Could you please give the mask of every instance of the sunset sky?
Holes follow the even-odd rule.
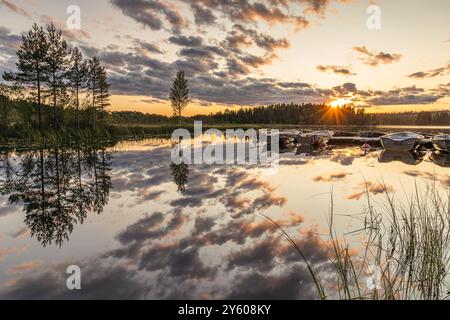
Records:
[[[327,102],[337,104],[352,102],[372,112],[384,112],[450,109],[450,1],[446,0],[242,0],[100,0],[92,1],[58,0],[0,0],[0,72],[15,68],[15,52],[20,42],[20,34],[28,30],[34,21],[43,25],[52,21],[60,28],[71,45],[78,46],[90,57],[97,55],[108,68],[112,97],[112,110],[132,110],[169,115],[172,111],[167,100],[172,80],[177,70],[185,70],[190,83],[192,103],[187,110],[187,114],[209,113],[224,109],[284,102]],[[81,31],[69,30],[66,25],[67,9],[72,4],[81,8]],[[381,29],[369,29],[367,7],[377,5],[381,11]]]

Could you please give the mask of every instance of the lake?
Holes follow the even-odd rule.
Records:
[[[339,298],[339,282],[334,273],[333,244],[330,234],[330,224],[339,244],[351,257],[372,257],[364,254],[375,212],[380,212],[378,224],[389,225],[389,199],[393,198],[395,203],[411,204],[416,194],[426,194],[431,188],[448,207],[448,189],[450,185],[450,157],[428,152],[417,154],[392,154],[376,149],[366,153],[355,147],[309,152],[294,149],[281,152],[277,171],[273,171],[257,165],[173,165],[170,160],[172,145],[168,139],[155,138],[136,141],[125,141],[88,145],[27,150],[1,150],[0,162],[0,298],[7,299],[186,299],[318,299],[317,288],[302,257],[286,236],[291,238],[320,277],[329,298]],[[79,266],[81,273],[81,290],[69,290],[66,285],[68,266]],[[365,286],[367,273],[358,274]],[[375,260],[364,263],[376,264]]]

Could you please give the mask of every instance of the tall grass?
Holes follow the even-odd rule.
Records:
[[[356,299],[393,300],[434,300],[447,299],[450,294],[449,274],[450,264],[450,219],[449,192],[441,187],[436,180],[425,188],[420,188],[416,183],[414,192],[408,196],[406,201],[400,201],[384,187],[384,200],[374,205],[369,192],[366,192],[367,200],[362,217],[360,217],[361,229],[354,233],[364,237],[365,241],[358,254],[352,254],[345,235],[338,235],[335,228],[334,198],[331,195],[329,219],[329,258],[332,266],[327,270],[328,274],[327,279],[335,279],[335,283],[322,283],[320,275],[308,261],[307,257],[286,232],[269,218],[265,217],[274,227],[278,228],[300,254],[301,258],[306,262],[312,278],[317,289],[318,298],[323,299],[327,297],[350,300]],[[370,278],[368,272],[374,265],[378,273],[379,283],[375,283],[377,277]],[[376,288],[367,287],[367,279],[373,279]],[[326,292],[326,288],[333,288]]]

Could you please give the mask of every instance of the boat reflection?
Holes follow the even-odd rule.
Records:
[[[450,167],[450,154],[446,154],[438,151],[439,152],[435,152],[431,153],[430,158],[434,163],[442,167]]]
[[[324,149],[322,148],[317,147],[308,144],[304,145],[303,144],[296,148],[296,155],[316,156],[321,156],[319,155],[323,154]]]
[[[21,204],[25,213],[25,223],[32,235],[45,247],[54,243],[61,247],[64,242],[69,240],[69,236],[72,232],[75,224],[82,224],[90,211],[99,214],[103,212],[103,207],[108,203],[109,193],[111,186],[111,155],[106,150],[106,146],[77,146],[73,148],[54,147],[49,149],[40,149],[27,151],[22,153],[2,152],[0,168],[5,173],[0,176],[0,194],[8,197],[8,201],[12,204]],[[20,159],[17,163],[12,159],[19,154]]]
[[[416,165],[422,162],[424,157],[425,153],[421,152],[405,152],[385,150],[380,154],[379,160],[380,163],[401,162],[408,165]]]

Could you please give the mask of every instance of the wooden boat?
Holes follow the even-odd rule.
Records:
[[[402,132],[400,133],[394,133],[382,136],[380,139],[383,147],[385,150],[394,151],[405,152],[414,150],[418,143],[420,143],[425,137],[417,133],[409,132]]]
[[[450,136],[449,134],[445,135],[438,135],[433,137],[431,141],[432,141],[433,147],[437,150],[443,152],[450,153]]]

